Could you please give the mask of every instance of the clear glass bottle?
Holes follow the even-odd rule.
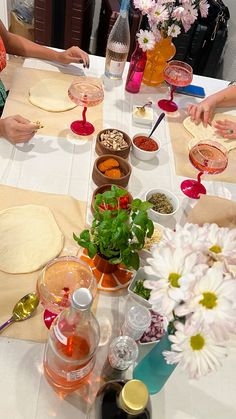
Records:
[[[130,0],[122,0],[120,9],[120,13],[112,29],[108,38],[106,51],[105,74],[108,77],[112,79],[121,79],[123,73],[129,50],[130,44],[130,33],[128,15],[129,10]]]
[[[150,400],[147,388],[143,382],[139,380],[131,380],[127,382],[122,380],[108,382],[103,386],[99,390],[96,397],[95,402],[91,408],[88,417],[90,419],[151,419],[152,416]]]
[[[126,91],[130,92],[131,93],[138,93],[140,89],[141,84],[146,63],[147,59],[147,56],[145,50],[144,52],[137,41],[135,50],[133,53],[131,57],[130,64],[125,87]]]
[[[76,390],[88,376],[94,367],[95,361],[95,353],[98,346],[100,335],[100,330],[98,322],[90,310],[92,303],[92,295],[89,289],[81,288],[74,291],[72,298],[71,307],[64,310],[61,313],[54,321],[50,329],[49,336],[45,352],[44,363],[44,369],[45,375],[49,383],[59,392],[70,392]]]
[[[146,330],[147,330],[151,323],[151,314],[149,309],[137,303],[134,303],[128,310],[125,314],[125,320],[121,330],[122,334],[123,335],[128,336],[132,338],[136,341],[140,339],[140,338]]]

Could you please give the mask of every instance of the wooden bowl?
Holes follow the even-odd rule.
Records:
[[[95,210],[94,203],[95,203],[95,199],[97,194],[101,194],[106,191],[109,191],[111,188],[112,184],[105,184],[95,189],[92,196],[91,207],[92,214],[94,214]],[[121,186],[119,186],[119,188],[125,190],[129,198],[129,204],[131,203],[133,199],[132,195],[128,192],[126,188],[124,188]],[[102,212],[105,210],[101,208],[100,207],[99,211]]]
[[[114,184],[120,186],[126,187],[128,184],[131,173],[131,165],[126,160],[121,157],[112,155],[113,154],[107,154],[109,155],[104,155],[97,158],[94,163],[92,175],[92,178],[94,182],[97,186],[101,186],[107,184]],[[109,158],[114,158],[118,161],[122,175],[120,178],[113,178],[109,177],[104,174],[98,169],[98,165],[104,161],[108,159]]]
[[[122,157],[123,158],[128,158],[129,155],[132,142],[130,137],[123,131],[113,128],[109,128],[111,129],[106,129],[102,130],[97,134],[95,150],[98,155],[106,155],[108,154]],[[101,143],[101,134],[108,132],[106,131],[110,131],[112,130],[116,130],[122,133],[125,140],[127,144],[127,148],[120,150],[114,150],[105,146]]]

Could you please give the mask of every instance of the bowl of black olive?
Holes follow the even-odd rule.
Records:
[[[151,209],[149,209],[149,215],[152,220],[161,222],[160,220],[174,215],[178,211],[179,207],[179,200],[175,194],[167,190],[163,189],[155,188],[156,189],[151,189],[147,191],[145,196],[145,200],[149,202],[153,205]]]

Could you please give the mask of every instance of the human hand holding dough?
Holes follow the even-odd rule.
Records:
[[[216,129],[215,127],[211,125],[207,125],[207,127],[204,126],[202,122],[201,122],[197,126],[192,120],[191,122],[191,117],[186,117],[188,118],[184,119],[183,124],[185,128],[194,138],[190,141],[188,145],[189,149],[191,149],[197,142],[207,140],[211,140],[217,142],[222,145],[229,151],[235,148],[236,148],[236,140],[230,140],[223,137],[218,134],[217,135]]]

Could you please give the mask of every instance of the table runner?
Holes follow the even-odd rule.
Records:
[[[198,170],[193,167],[189,160],[188,153],[189,155],[188,145],[189,141],[191,141],[193,137],[186,130],[183,125],[183,120],[188,116],[184,110],[179,110],[176,114],[168,117],[168,122],[172,147],[175,161],[175,166],[176,174],[188,178],[197,178]],[[233,183],[236,183],[236,173],[235,169],[236,165],[236,150],[232,150],[229,154],[229,159],[228,166],[225,171],[220,174],[214,175],[203,175],[203,180],[214,181],[221,181]],[[227,118],[236,122],[236,117],[227,114],[216,114],[214,119],[220,119],[222,120]]]
[[[71,197],[67,196],[37,192],[15,188],[3,185],[0,185],[0,210],[13,206],[30,204],[43,205],[47,206],[53,213],[58,225],[65,237],[65,244],[64,248],[72,245],[77,247],[73,240],[73,232],[79,233],[85,226],[86,206],[85,202],[78,201]],[[40,270],[35,272],[26,274],[8,274],[0,271],[0,325],[11,317],[12,310],[16,302],[22,297],[29,292],[35,291],[36,287],[36,283]],[[47,330],[43,322],[43,309],[40,303],[34,317],[25,321],[13,324],[2,332],[1,335],[11,337],[42,342],[47,338]]]
[[[29,89],[41,79],[55,79],[68,81],[68,88],[70,83],[77,78],[77,76],[64,73],[43,70],[23,68],[16,68],[11,84],[11,89],[4,108],[3,117],[19,114],[33,122],[38,121],[44,126],[38,132],[39,135],[47,135],[66,138],[69,136],[79,140],[78,136],[73,135],[70,129],[70,125],[73,120],[82,119],[82,107],[78,106],[73,109],[63,112],[49,112],[39,108],[31,104],[28,99]],[[88,120],[94,124],[95,129],[95,133],[101,131],[103,122],[102,104],[89,108],[88,108],[86,116]]]

